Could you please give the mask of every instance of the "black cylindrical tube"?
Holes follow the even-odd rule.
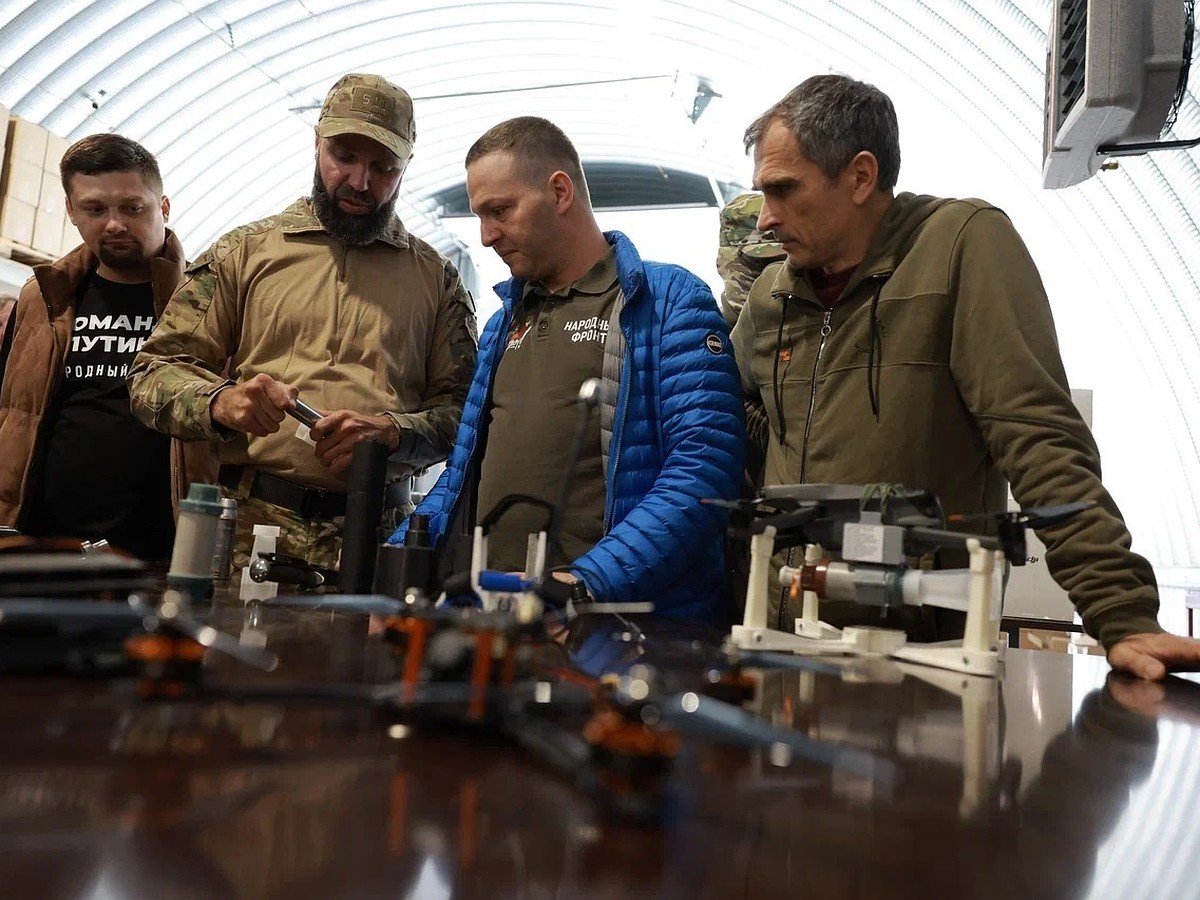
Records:
[[[432,547],[428,516],[413,512],[408,519],[408,528],[403,545],[384,545],[380,547],[376,567],[375,591],[402,600],[409,588],[418,588],[427,594],[433,593],[434,551]]]
[[[340,589],[345,593],[366,593],[371,591],[374,575],[375,561],[379,543],[378,531],[382,514],[384,487],[389,449],[384,445],[374,441],[362,441],[353,448],[350,468],[339,582]]]
[[[409,547],[427,548],[432,546],[429,527],[430,523],[428,515],[413,512],[408,519],[408,528],[405,535],[404,544]]]

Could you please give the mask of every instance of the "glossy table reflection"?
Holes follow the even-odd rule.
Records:
[[[1200,886],[1200,686],[1177,678],[1158,686],[1111,675],[1103,659],[1011,650],[1002,683],[877,662],[835,666],[831,671],[765,670],[753,710],[819,740],[866,751],[876,763],[867,773],[782,757],[775,753],[687,740],[661,825],[634,824],[607,816],[596,802],[526,752],[506,742],[424,726],[397,731],[377,712],[346,701],[218,698],[153,703],[138,701],[127,683],[53,678],[0,679],[0,897],[67,898],[680,897],[1198,897]],[[257,627],[283,662],[271,675],[244,670],[230,660],[210,659],[205,683],[215,686],[364,685],[388,681],[393,662],[362,616],[264,609]],[[240,609],[222,617],[228,632],[244,628]]]

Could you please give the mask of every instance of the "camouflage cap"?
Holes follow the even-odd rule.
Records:
[[[366,74],[347,74],[337,81],[327,95],[321,109],[317,127],[319,136],[325,138],[351,133],[363,135],[380,143],[402,160],[411,156],[416,136],[412,100],[407,92],[378,75]]]
[[[750,192],[742,194],[730,201],[720,212],[720,231],[716,266],[725,286],[721,299],[721,305],[727,321],[732,326],[745,303],[754,282],[770,264],[787,258],[785,252],[773,233],[757,231],[757,223],[762,207],[762,194]]]

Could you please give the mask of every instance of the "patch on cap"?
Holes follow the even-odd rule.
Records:
[[[321,108],[317,127],[319,136],[326,138],[349,133],[360,134],[377,141],[401,159],[407,159],[411,154],[416,135],[412,99],[407,92],[378,75],[353,73],[341,77],[329,91]]]

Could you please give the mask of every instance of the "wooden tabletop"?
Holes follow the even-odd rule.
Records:
[[[760,687],[746,709],[812,739],[813,754],[783,752],[779,746],[740,747],[687,735],[654,821],[625,819],[581,785],[593,785],[586,773],[560,773],[526,749],[483,731],[420,723],[404,726],[352,695],[394,676],[391,655],[361,616],[266,608],[247,632],[279,654],[281,666],[267,675],[223,657],[206,660],[205,694],[188,700],[141,701],[128,681],[50,677],[0,678],[0,898],[480,898],[1045,897],[1200,897],[1200,685],[1175,678],[1160,686],[1112,675],[1102,658],[1012,650],[1001,682],[882,662],[754,671]],[[577,646],[619,668],[634,658],[686,669],[698,646],[651,622],[638,642],[618,633],[613,653]],[[248,629],[236,608],[219,619],[230,634]],[[287,689],[321,688],[290,698]]]

